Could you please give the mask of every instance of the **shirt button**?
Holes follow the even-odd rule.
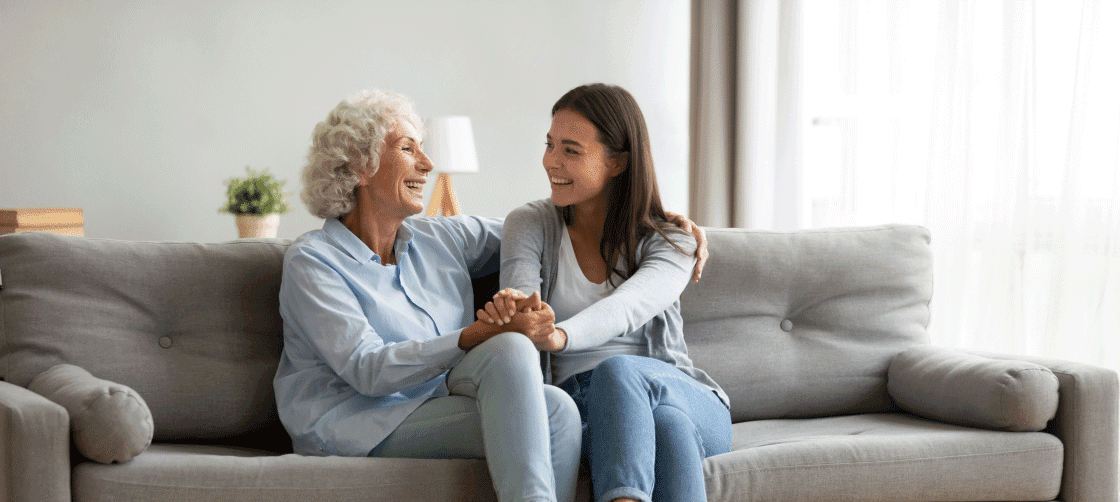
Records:
[[[164,336],[160,338],[159,338],[158,342],[160,346],[164,348],[168,348],[172,346],[172,341],[170,337]]]
[[[781,329],[786,332],[791,332],[793,327],[793,324],[791,320],[787,319],[781,321],[780,326]]]

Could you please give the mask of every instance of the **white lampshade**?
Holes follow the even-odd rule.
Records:
[[[436,172],[447,173],[473,173],[478,172],[479,168],[478,160],[470,118],[466,116],[447,116],[434,118],[427,120],[427,134],[424,138],[423,150],[431,160]]]

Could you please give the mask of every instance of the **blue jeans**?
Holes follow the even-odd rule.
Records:
[[[406,418],[401,425],[371,452],[369,456],[408,458],[485,458],[499,501],[573,501],[581,451],[581,430],[579,414],[571,398],[557,387],[543,384],[539,354],[527,337],[516,333],[502,333],[473,348],[448,375],[447,386],[452,395],[429,399]]]
[[[606,502],[622,497],[645,501],[706,501],[703,461],[706,457],[729,452],[731,443],[731,423],[729,411],[714,392],[668,363],[647,357],[624,355],[607,358],[593,370],[575,375],[559,386],[573,396],[583,421],[583,451],[589,461],[595,502]]]

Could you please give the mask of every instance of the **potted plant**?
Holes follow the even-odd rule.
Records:
[[[257,237],[276,238],[280,214],[286,213],[289,209],[282,190],[285,181],[276,180],[266,169],[259,173],[247,165],[246,170],[249,175],[245,178],[232,178],[227,181],[227,203],[218,211],[236,214],[240,238]]]

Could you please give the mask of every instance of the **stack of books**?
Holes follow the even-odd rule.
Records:
[[[38,231],[45,231],[63,235],[84,236],[83,228],[84,224],[82,209],[70,208],[21,208],[17,209],[0,209],[0,235],[17,232]]]

